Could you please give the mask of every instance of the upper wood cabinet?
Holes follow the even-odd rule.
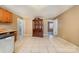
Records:
[[[0,22],[2,22],[3,18],[3,9],[0,8]]]
[[[11,23],[12,21],[12,13],[4,9],[0,8],[0,23]]]

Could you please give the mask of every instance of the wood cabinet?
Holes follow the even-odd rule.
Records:
[[[0,22],[4,21],[3,20],[3,10],[4,9],[0,8]]]
[[[11,23],[12,21],[12,13],[4,9],[0,8],[0,23]]]
[[[43,37],[43,19],[37,18],[36,17],[33,21],[33,36],[36,37]]]

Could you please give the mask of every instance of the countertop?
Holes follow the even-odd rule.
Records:
[[[0,33],[0,34],[5,33],[11,32],[15,32],[17,30],[11,30],[13,29],[9,30],[2,30],[1,28]]]

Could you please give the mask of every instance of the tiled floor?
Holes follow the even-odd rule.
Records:
[[[44,38],[30,37],[26,37],[20,41],[17,41],[15,45],[15,52],[20,53],[55,53],[58,52],[56,53],[62,52],[64,53],[69,52],[73,52],[71,53],[75,52],[79,52],[79,47],[65,40],[58,37],[50,38],[52,39]]]

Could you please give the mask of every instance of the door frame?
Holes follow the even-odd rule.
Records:
[[[54,22],[48,22],[48,32],[53,32],[53,28],[51,29],[49,29],[49,25],[50,23],[54,24]]]
[[[48,20],[48,22],[53,22],[54,26],[53,27],[53,35],[56,36],[58,35],[58,19],[54,19],[52,20]]]

